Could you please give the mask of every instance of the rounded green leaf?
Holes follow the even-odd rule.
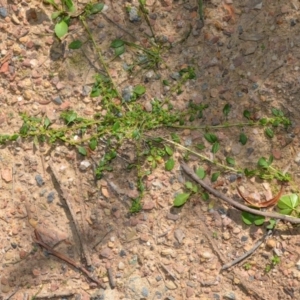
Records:
[[[200,179],[204,179],[206,175],[206,173],[204,169],[202,168],[198,168],[195,173],[197,174],[197,175]]]
[[[63,20],[62,21],[58,23],[55,26],[55,30],[54,28],[55,33],[58,38],[62,38],[68,31],[68,27],[67,23]]]
[[[244,110],[243,115],[245,118],[250,119],[251,115],[250,111],[246,110]]]
[[[112,41],[110,47],[113,48],[118,48],[124,46],[124,41],[120,39],[116,39]]]
[[[280,213],[287,215],[290,215],[299,205],[299,198],[297,194],[291,194],[289,195],[285,195],[280,198],[277,205],[280,211]]]
[[[228,157],[226,157],[226,161],[228,165],[233,166],[235,165],[235,162],[234,158]]]
[[[210,143],[212,144],[218,141],[217,136],[214,134],[210,133],[206,133],[205,135],[204,133],[204,138]]]
[[[168,160],[165,164],[165,169],[168,171],[170,171],[174,168],[175,162],[173,158],[172,158],[168,159]]]
[[[85,147],[80,147],[82,146],[78,147],[78,152],[84,156],[86,156],[87,155],[87,151]]]
[[[186,202],[190,196],[190,193],[181,193],[183,194],[178,194],[175,198],[173,204],[173,205],[177,207],[181,206],[186,203]]]
[[[89,143],[89,147],[93,152],[96,148],[98,143],[96,138],[92,138]]]
[[[133,91],[136,95],[140,95],[139,96],[144,94],[146,90],[144,86],[140,85],[138,85],[134,87]]]
[[[125,51],[125,47],[123,46],[119,46],[121,47],[115,48],[115,55],[118,56],[122,55]]]
[[[173,151],[172,148],[167,145],[165,145],[165,150],[166,152],[169,156],[173,155]]]
[[[266,136],[270,138],[273,138],[274,137],[274,133],[272,129],[270,128],[266,128],[265,131]]]
[[[220,172],[216,172],[212,174],[211,178],[211,182],[216,182],[220,174]]]
[[[239,142],[243,145],[245,145],[246,144],[248,139],[246,135],[243,133],[241,133],[239,138]]]
[[[90,14],[95,14],[99,12],[101,12],[104,7],[104,4],[102,3],[97,3],[93,5],[90,11],[92,13]]]
[[[265,220],[265,218],[264,216],[260,216],[252,214],[248,212],[242,212],[242,219],[245,224],[250,225],[254,223],[254,224],[258,226],[263,224]]]
[[[269,163],[267,161],[265,157],[261,157],[258,161],[257,165],[259,166],[257,167],[265,168],[265,169],[269,167]]]
[[[231,105],[227,103],[224,107],[223,110],[223,114],[226,116],[228,116],[229,113],[231,108]]]
[[[212,153],[214,153],[214,154],[218,152],[220,148],[220,144],[217,142],[215,142],[212,147]]]
[[[79,40],[76,40],[72,42],[69,44],[69,49],[77,49],[81,48],[82,44],[83,43]]]

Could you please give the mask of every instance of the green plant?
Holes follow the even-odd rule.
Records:
[[[271,258],[271,263],[266,265],[265,270],[266,273],[270,272],[274,267],[280,263],[280,257],[276,255]]]
[[[246,270],[250,270],[252,266],[251,263],[247,262],[249,263],[245,263],[243,266],[244,269]]]

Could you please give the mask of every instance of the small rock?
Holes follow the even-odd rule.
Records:
[[[175,80],[179,80],[180,78],[181,77],[179,72],[175,72],[171,74],[170,77]]]
[[[20,259],[24,259],[27,255],[28,254],[25,250],[21,250],[20,249],[19,254]]]
[[[144,105],[144,107],[147,112],[151,112],[152,110],[152,105],[150,101],[146,101]]]
[[[175,214],[173,214],[169,212],[166,217],[167,217],[167,219],[175,221],[179,219],[179,215]]]
[[[268,248],[272,249],[276,247],[276,240],[271,238],[267,240],[266,245]]]
[[[126,251],[122,249],[119,253],[119,254],[121,257],[125,257],[127,255]]]
[[[186,289],[186,297],[189,298],[193,296],[194,294],[194,289],[193,288],[188,286]]]
[[[45,182],[44,181],[41,175],[39,175],[39,174],[35,176],[35,181],[36,179],[37,184],[39,187],[43,186]]]
[[[138,14],[138,11],[136,7],[131,7],[129,13],[129,20],[132,22],[139,22],[141,18],[140,17]]]
[[[170,290],[173,290],[177,288],[176,284],[172,281],[169,281],[169,280],[165,282],[166,287]]]
[[[51,191],[53,192],[50,192],[47,196],[47,201],[49,204],[53,202],[55,198],[55,192]]]
[[[236,298],[235,294],[233,293],[235,292],[229,291],[231,292],[227,292],[223,297],[225,299],[231,300],[235,300]]]
[[[8,183],[8,182],[12,181],[12,170],[8,168],[4,169],[3,169],[1,173],[2,178],[4,181]]]
[[[207,251],[204,251],[200,253],[200,256],[205,259],[209,260],[209,259],[213,258],[213,254],[211,252]]]
[[[118,267],[119,270],[123,270],[125,268],[125,264],[123,262],[119,262]]]
[[[234,227],[232,232],[235,234],[237,234],[241,232],[241,229],[238,227]]]
[[[179,243],[180,244],[181,244],[183,240],[185,237],[185,236],[184,232],[180,229],[176,229],[174,233],[175,238],[176,238]]]
[[[131,99],[133,95],[133,86],[128,86],[122,90],[122,97],[125,102],[130,102]]]
[[[274,158],[278,160],[281,159],[282,155],[280,150],[276,148],[272,150],[272,154],[274,157]]]
[[[57,97],[56,97],[52,100],[55,104],[60,105],[63,103],[61,97],[59,96]]]
[[[229,240],[231,237],[230,233],[227,231],[222,234],[224,235],[222,235],[224,240]]]
[[[8,16],[7,9],[4,7],[0,7],[0,15],[2,18],[6,18]]]
[[[87,160],[85,160],[81,162],[79,166],[79,169],[82,171],[86,171],[91,165],[91,163]]]
[[[148,297],[149,293],[148,289],[145,287],[143,287],[141,293],[143,297]]]
[[[112,253],[111,249],[107,248],[105,248],[100,251],[100,256],[104,258],[111,259],[112,257]]]
[[[218,96],[219,92],[217,89],[214,88],[210,90],[210,95],[212,98],[216,98]]]
[[[155,206],[155,202],[153,201],[146,201],[143,205],[143,210],[152,210]]]

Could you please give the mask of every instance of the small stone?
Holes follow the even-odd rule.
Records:
[[[0,7],[0,15],[2,18],[6,18],[8,16],[7,9],[4,7]]]
[[[170,77],[175,80],[179,80],[180,78],[181,77],[179,72],[175,72],[171,74]]]
[[[143,297],[148,297],[149,293],[148,289],[145,287],[143,287],[141,293]]]
[[[119,262],[118,267],[119,270],[123,270],[125,268],[125,264],[123,262]]]
[[[185,237],[185,236],[184,232],[180,229],[176,229],[174,233],[175,238],[176,238],[179,243],[180,244],[181,244],[183,240]]]
[[[233,293],[235,292],[229,291],[231,292],[227,292],[223,297],[225,299],[231,300],[235,300],[236,298],[235,294]]]
[[[235,234],[239,234],[241,231],[242,230],[238,227],[234,227],[232,232]]]
[[[104,258],[111,259],[112,257],[112,253],[111,249],[107,248],[105,248],[100,251],[100,256]]]
[[[222,234],[224,235],[222,235],[224,240],[229,240],[231,237],[230,233],[227,231]]]
[[[271,238],[267,240],[266,245],[268,248],[272,249],[276,247],[276,240]]]
[[[212,90],[211,88],[210,95],[212,98],[216,98],[218,96],[219,92],[217,89],[213,88]]]
[[[143,205],[143,210],[152,210],[155,206],[155,202],[153,201],[146,201]]]
[[[8,168],[4,169],[1,171],[1,175],[3,180],[8,183],[8,182],[12,181],[12,170]]]
[[[41,175],[39,175],[39,174],[35,176],[35,181],[36,179],[37,184],[39,187],[43,186],[45,182],[44,181]]]
[[[152,105],[150,101],[146,101],[144,105],[144,107],[147,112],[151,112],[152,110]]]
[[[278,160],[281,159],[282,155],[281,156],[281,151],[278,149],[276,148],[272,150],[272,154],[274,158]]]
[[[91,163],[87,160],[85,160],[81,162],[79,166],[79,169],[82,171],[86,171],[91,165]]]
[[[51,191],[47,196],[47,203],[49,203],[49,204],[53,202],[55,198],[55,192]]]
[[[125,257],[127,255],[126,251],[122,249],[119,253],[119,254],[121,257]]]
[[[175,214],[173,214],[169,212],[166,217],[167,217],[167,219],[175,221],[179,219],[179,215]]]
[[[27,255],[28,254],[25,250],[21,250],[20,249],[19,254],[20,259],[24,259]]]
[[[204,251],[200,253],[200,256],[205,259],[209,260],[209,259],[213,258],[213,254],[211,252],[207,251]]]
[[[186,297],[189,298],[193,296],[194,294],[194,289],[193,288],[188,286],[186,289]]]
[[[141,18],[140,17],[138,14],[138,11],[136,7],[131,7],[129,13],[129,20],[132,22],[139,22]]]
[[[176,284],[172,281],[169,281],[169,280],[165,282],[166,287],[170,290],[173,290],[177,288]]]
[[[58,105],[61,105],[63,103],[62,100],[60,96],[56,97],[53,99],[53,101],[54,103]]]

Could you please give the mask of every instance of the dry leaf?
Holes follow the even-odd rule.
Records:
[[[250,197],[245,197],[242,193],[238,187],[237,188],[239,194],[249,205],[260,208],[268,208],[266,207],[274,206],[279,200],[283,192],[284,186],[283,184],[281,187],[281,189],[277,195],[271,199],[267,201],[259,203],[255,203],[253,202],[254,200]]]

